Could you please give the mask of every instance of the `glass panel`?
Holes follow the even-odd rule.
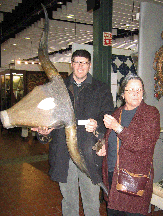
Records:
[[[13,93],[15,97],[15,102],[17,102],[23,98],[24,94],[24,88],[23,75],[19,74],[13,74]]]
[[[10,107],[11,103],[10,92],[10,75],[6,74],[5,75],[1,75],[1,110],[4,110]]]
[[[1,89],[5,89],[5,76],[3,75],[1,75]]]
[[[5,77],[6,84],[5,87],[6,85],[5,93],[6,91],[5,105],[5,109],[7,109],[11,107],[11,96],[10,81],[10,75],[6,74]]]
[[[1,92],[0,96],[1,98],[0,103],[0,107],[1,111],[9,108],[23,98],[24,94],[24,87],[23,78],[23,74],[19,74],[13,73],[13,92],[10,88],[11,84],[11,80],[10,75],[11,74],[7,73],[3,75],[0,75],[1,77]]]

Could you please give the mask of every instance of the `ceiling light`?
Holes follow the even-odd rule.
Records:
[[[18,44],[13,44],[15,46]]]
[[[57,1],[57,5],[58,4],[62,5],[64,3],[61,1]]]
[[[29,37],[25,37],[25,39],[29,40],[31,38]]]
[[[71,18],[71,19],[75,16],[73,14],[69,14],[68,16],[67,14],[67,18]]]
[[[133,46],[135,46],[135,44],[132,44],[124,48],[127,49],[128,49],[132,47]]]
[[[138,13],[136,13],[136,20],[139,21],[140,14]]]
[[[74,42],[70,42],[66,45],[72,45],[73,43]]]
[[[124,43],[120,45],[115,48],[120,48],[124,46],[125,45],[127,44],[125,43]]]

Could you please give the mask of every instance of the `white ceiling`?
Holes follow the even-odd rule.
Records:
[[[78,43],[87,43],[93,41],[93,13],[87,12],[87,7],[86,0],[72,0],[72,2],[68,2],[56,11],[53,11],[53,19],[73,21],[76,22],[85,23],[88,25],[82,24],[76,24],[72,22],[67,22],[54,20],[50,20],[49,39],[49,52],[53,52],[68,48],[73,42]],[[44,22],[44,19],[41,20],[17,34],[16,34],[15,38],[11,38],[2,44],[1,45],[1,68],[9,68],[9,64],[17,60],[29,59],[38,56],[38,46],[41,35]],[[133,31],[136,29],[139,29],[139,21],[135,18],[139,13],[140,7],[140,3],[144,0],[134,0],[134,8],[133,5],[133,0],[113,0],[113,21],[112,25],[113,29],[123,29]],[[118,38],[115,40],[113,40],[113,47],[118,48],[129,49],[133,50],[137,49],[138,45],[138,35],[134,35],[129,37],[123,38]],[[0,11],[7,12],[11,12],[22,0],[0,0]],[[150,0],[150,2],[158,2],[163,5],[163,0]],[[0,22],[4,19],[1,12],[0,14]],[[67,18],[68,15],[73,15],[72,18]],[[67,51],[63,55],[70,55]]]

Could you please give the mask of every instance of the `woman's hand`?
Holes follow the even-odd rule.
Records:
[[[95,153],[99,156],[106,156],[106,152],[105,145],[103,145],[101,149],[97,152]]]
[[[35,131],[42,135],[46,136],[55,128],[50,128],[50,129],[47,127],[40,127],[36,128],[31,128],[32,131]]]
[[[97,126],[97,121],[93,119],[88,119],[91,121],[85,125],[85,128],[87,132],[94,132],[96,130]]]
[[[104,119],[103,119],[105,127],[111,129],[112,129],[116,132],[120,126],[120,125],[115,118],[110,115],[106,115],[108,114],[104,115]]]

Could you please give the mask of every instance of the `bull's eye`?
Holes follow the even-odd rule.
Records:
[[[52,97],[48,98],[47,98],[43,100],[39,103],[37,107],[40,109],[47,110],[53,109],[56,105],[54,102],[54,98],[50,98]]]

